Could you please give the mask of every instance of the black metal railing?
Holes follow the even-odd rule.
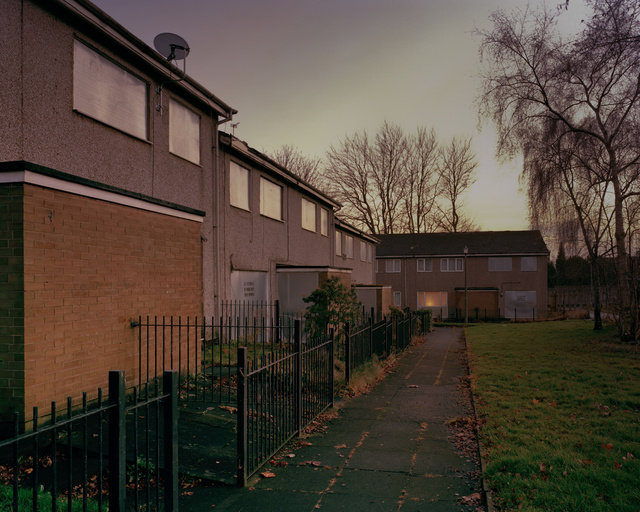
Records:
[[[253,474],[295,435],[299,433],[320,414],[333,404],[334,391],[333,374],[333,330],[328,336],[302,342],[300,322],[295,321],[293,350],[277,350],[257,360],[248,358],[248,349],[242,346],[238,350],[239,371],[238,384],[238,485],[244,486],[248,478]]]
[[[345,328],[345,382],[349,383],[354,370],[368,361],[375,355],[382,358],[387,356],[394,350],[401,352],[409,346],[412,337],[429,331],[431,327],[431,313],[427,310],[417,312],[409,312],[403,315],[394,315],[374,324],[371,319],[353,329],[348,323]]]
[[[139,353],[139,382],[151,379],[168,369],[176,369],[179,373],[179,391],[181,400],[220,403],[230,403],[236,400],[237,363],[237,348],[246,347],[248,358],[257,362],[274,351],[288,350],[293,344],[295,318],[290,317],[234,318],[209,319],[173,317],[140,317],[138,324]]]
[[[47,422],[41,421],[38,408],[34,407],[30,430],[20,433],[20,418],[18,412],[14,416],[14,436],[0,442],[0,459],[3,470],[4,482],[3,493],[11,492],[10,506],[1,510],[25,511],[30,510],[37,511],[44,507],[54,512],[80,506],[85,510],[90,506],[97,511],[152,510],[178,511],[177,436],[177,373],[168,371],[163,376],[163,392],[156,383],[151,394],[147,385],[141,395],[136,387],[133,395],[126,396],[124,371],[110,371],[109,376],[109,395],[106,404],[99,388],[96,401],[89,407],[86,392],[80,408],[74,408],[70,397],[65,410],[61,416],[54,401]],[[137,421],[144,421],[144,428],[137,429]]]

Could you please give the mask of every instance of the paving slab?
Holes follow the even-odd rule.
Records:
[[[478,473],[475,460],[458,451],[450,438],[449,421],[469,414],[458,386],[460,377],[464,376],[464,366],[459,364],[464,345],[459,328],[439,328],[427,335],[425,341],[409,348],[400,356],[394,371],[368,393],[345,401],[337,409],[338,413],[302,443],[288,447],[278,454],[279,465],[267,464],[261,471],[268,471],[273,477],[253,476],[246,488],[214,487],[193,488],[193,494],[181,497],[181,512],[208,510],[223,511],[300,512],[321,510],[418,512],[461,511],[476,512],[484,509],[478,504],[469,504],[462,498],[480,492],[481,484],[475,477]]]

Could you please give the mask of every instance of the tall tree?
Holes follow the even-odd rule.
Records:
[[[499,9],[491,14],[493,29],[478,32],[481,38],[481,55],[486,66],[481,95],[480,114],[494,121],[498,135],[498,154],[509,157],[522,151],[525,161],[537,153],[530,148],[541,141],[550,146],[569,135],[587,138],[592,143],[583,145],[591,155],[600,155],[600,165],[589,167],[603,172],[602,177],[612,197],[612,211],[616,264],[618,275],[619,334],[623,340],[637,339],[639,325],[637,298],[632,292],[633,280],[627,247],[624,203],[640,192],[638,176],[640,171],[640,37],[639,22],[640,4],[635,0],[587,0],[593,14],[584,22],[584,30],[565,41],[556,26],[561,10],[548,10],[545,5],[538,10],[516,10],[509,14]],[[593,175],[590,180],[595,183],[599,178]]]
[[[402,201],[404,212],[404,231],[410,233],[418,233],[430,231],[434,228],[430,219],[439,190],[439,148],[435,129],[428,130],[423,127],[419,127],[415,135],[409,136],[408,141],[410,146],[406,170],[405,186]]]
[[[451,232],[470,231],[477,229],[474,221],[462,214],[463,200],[463,194],[477,181],[477,159],[471,148],[472,140],[454,137],[448,145],[440,149],[440,162],[439,199],[435,222],[439,231]]]
[[[408,158],[409,144],[401,128],[385,121],[378,131],[374,139],[370,140],[366,132],[357,133],[342,140],[337,147],[331,146],[327,153],[327,164],[325,172],[330,191],[343,206],[341,213],[347,221],[365,228],[373,234],[390,234],[401,231],[402,221],[401,205],[405,183],[405,171]]]

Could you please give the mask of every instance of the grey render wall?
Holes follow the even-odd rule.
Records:
[[[211,313],[215,297],[215,260],[216,254],[214,230],[214,160],[219,106],[202,94],[193,94],[194,87],[166,83],[161,97],[156,93],[158,85],[166,81],[170,70],[149,63],[149,58],[120,43],[122,38],[134,40],[132,36],[111,37],[116,31],[99,20],[89,23],[71,13],[57,2],[3,1],[0,5],[0,15],[3,20],[3,41],[0,47],[1,74],[0,116],[2,127],[0,142],[0,161],[25,161],[136,193],[206,212],[202,226],[203,250],[204,310]],[[148,140],[141,140],[73,110],[73,80],[74,42],[77,38],[148,84]],[[200,166],[169,153],[169,99],[174,97],[200,115]],[[162,99],[162,111],[154,108]]]

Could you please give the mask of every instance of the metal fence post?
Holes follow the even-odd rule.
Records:
[[[371,316],[369,319],[368,326],[369,338],[368,342],[369,348],[368,358],[372,358],[373,356],[373,320]]]
[[[238,417],[237,436],[237,473],[236,477],[238,487],[245,487],[247,480],[248,446],[247,424],[248,412],[248,407],[247,400],[248,396],[247,389],[247,347],[238,347],[237,352],[238,375],[237,378],[237,413]]]
[[[294,342],[296,354],[295,364],[296,368],[295,371],[296,375],[295,396],[295,415],[296,423],[295,428],[299,437],[302,433],[302,384],[302,352],[300,326],[300,320],[296,319],[294,322]]]
[[[350,323],[346,322],[344,326],[345,346],[345,380],[346,384],[349,384],[351,373],[351,368],[350,370],[351,362],[351,357],[350,334]]]
[[[109,400],[110,406],[109,415],[109,510],[118,511],[125,510],[126,496],[126,408],[125,381],[125,375],[123,370],[111,370],[109,374]]]
[[[176,370],[165,370],[163,377],[163,392],[166,396],[162,399],[163,404],[164,420],[164,460],[165,510],[168,512],[178,511],[178,395],[178,375]]]
[[[333,327],[329,329],[329,336],[331,341],[330,345],[329,366],[330,364],[329,372],[330,392],[331,394],[330,407],[334,406],[335,385],[334,372],[334,366],[335,342],[334,329]]]

